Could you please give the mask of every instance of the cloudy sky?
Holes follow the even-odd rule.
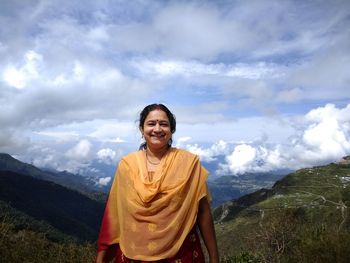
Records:
[[[0,152],[7,152],[20,159],[40,166],[83,173],[88,170],[98,172],[92,161],[115,165],[122,155],[137,149],[141,140],[137,126],[138,115],[145,105],[156,102],[167,104],[177,117],[178,128],[174,136],[175,145],[198,154],[206,162],[216,162],[221,155],[218,174],[240,174],[246,172],[270,171],[281,168],[295,169],[337,160],[350,153],[350,1],[282,1],[278,0],[226,1],[158,1],[136,0],[66,1],[0,0]]]

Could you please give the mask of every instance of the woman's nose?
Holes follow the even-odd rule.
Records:
[[[161,127],[158,122],[155,126],[154,130],[157,132],[161,131]]]

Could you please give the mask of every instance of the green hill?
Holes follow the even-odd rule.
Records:
[[[97,236],[104,208],[104,204],[100,202],[93,200],[86,196],[76,191],[68,189],[60,185],[28,176],[6,171],[0,171],[0,200],[16,210],[21,212],[38,221],[42,221],[66,235],[72,236],[77,239],[83,241],[95,241]]]
[[[19,262],[34,263],[84,263],[93,262],[96,254],[96,245],[87,243],[79,244],[75,242],[55,242],[47,238],[46,233],[37,232],[30,229],[19,229],[13,224],[14,218],[7,216],[0,218],[0,262],[7,263],[15,263]]]
[[[350,164],[345,159],[343,162],[305,169],[290,174],[275,183],[271,189],[264,189],[231,201],[217,208],[213,212],[216,223],[216,227],[221,255],[234,257],[242,253],[246,253],[257,262],[350,262],[350,222],[348,210],[350,203]]]
[[[7,171],[0,171],[0,262],[56,263],[93,262],[96,252],[96,241],[104,207],[104,203],[91,199],[85,195],[52,182],[42,180],[29,176]]]
[[[56,242],[60,242],[64,243],[69,242],[78,242],[78,238],[64,233],[51,225],[50,223],[43,220],[37,219],[28,215],[27,214],[16,209],[4,201],[0,200],[0,222],[6,222],[12,225],[13,229],[17,231],[28,230],[35,232],[44,234],[50,240]]]

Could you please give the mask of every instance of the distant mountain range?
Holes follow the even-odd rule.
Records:
[[[237,176],[235,175],[228,175],[217,177],[213,180],[208,180],[208,186],[212,195],[213,200],[211,205],[214,208],[230,200],[240,197],[258,190],[264,188],[268,188],[272,187],[275,182],[285,176],[289,172],[282,170],[278,172],[264,173],[248,173]]]
[[[208,186],[212,195],[212,207],[216,207],[221,204],[230,200],[252,192],[258,189],[271,187],[275,181],[281,178],[289,172],[287,171],[282,171],[267,173],[248,173],[237,176],[233,175],[219,176],[215,176],[215,172],[218,167],[218,163],[216,162],[207,163],[203,162],[204,166],[209,170],[210,174],[208,182]],[[61,172],[49,170],[40,169],[30,164],[24,163],[14,158],[8,154],[0,154],[0,171],[10,171],[21,174],[29,175],[38,179],[54,182],[68,188],[80,191],[91,196],[98,196],[98,198],[106,198],[113,180],[112,180],[106,185],[102,187],[95,182],[99,179],[92,177],[92,174],[82,176],[82,175],[73,174],[65,171]],[[91,166],[97,169],[105,171],[109,174],[114,175],[116,167],[99,163],[96,160]]]
[[[51,181],[71,189],[77,190],[86,193],[100,192],[101,188],[88,176],[84,176],[70,173],[66,171],[61,171],[61,172],[49,170],[40,169],[30,164],[24,163],[14,158],[10,155],[5,153],[0,153],[0,171],[11,171],[20,174],[28,175],[35,178],[47,181]]]

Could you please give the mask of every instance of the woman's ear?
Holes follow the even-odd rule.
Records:
[[[142,136],[143,138],[144,136],[144,132],[142,127],[140,125],[139,129]]]

